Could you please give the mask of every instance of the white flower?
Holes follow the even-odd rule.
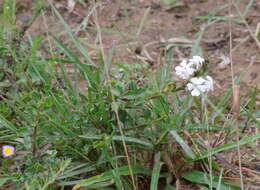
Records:
[[[207,87],[207,91],[213,91],[214,90],[213,85],[213,78],[212,77],[207,75],[206,78],[207,79],[205,83],[205,84]]]
[[[197,77],[191,78],[189,83],[187,84],[187,88],[190,92],[191,90],[191,95],[194,96],[198,96],[202,93],[206,92],[213,91],[213,81],[212,77],[208,76],[204,77],[206,78],[201,77]]]
[[[200,69],[200,67],[201,67],[203,62],[205,62],[205,59],[199,56],[193,56],[190,60],[189,58],[189,63],[196,68],[196,70]]]
[[[202,64],[205,60],[205,59],[199,56],[193,56],[192,58],[188,60],[188,61],[184,59],[180,64],[180,65],[175,68],[176,73],[179,77],[183,79],[187,79],[192,75],[198,70],[201,68]]]
[[[188,60],[183,60],[180,64],[180,65],[175,68],[176,72],[176,73],[180,78],[184,79],[188,79],[195,71],[195,69],[191,67],[191,65],[186,61]]]

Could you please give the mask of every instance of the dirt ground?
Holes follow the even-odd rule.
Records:
[[[174,56],[174,65],[177,65],[183,58],[187,58],[190,54],[192,50],[190,46],[198,41],[201,36],[199,43],[203,54],[209,61],[209,72],[213,77],[215,81],[215,90],[216,94],[222,94],[232,85],[232,74],[229,60],[231,48],[234,73],[235,78],[240,77],[241,91],[242,96],[256,85],[259,89],[260,81],[260,48],[252,37],[252,34],[257,36],[257,25],[260,29],[260,1],[255,0],[245,18],[248,26],[241,22],[241,18],[238,12],[234,6],[231,7],[231,13],[235,21],[230,23],[226,19],[229,14],[228,0],[182,0],[178,6],[171,6],[164,4],[162,0],[97,0],[98,5],[93,3],[95,1],[85,1],[85,5],[77,2],[74,8],[69,7],[66,0],[57,0],[53,2],[57,9],[72,29],[75,30],[88,18],[88,23],[82,29],[77,31],[77,35],[84,46],[88,47],[89,56],[96,61],[102,45],[106,53],[114,46],[115,48],[115,59],[119,60],[126,63],[137,62],[142,62],[151,66],[152,70],[162,66],[167,61],[164,55],[165,49],[173,49],[175,53]],[[63,26],[51,10],[50,8],[46,8],[44,12],[38,16],[26,32],[34,37],[43,36],[45,44],[45,50],[56,50],[51,48],[53,43],[48,34],[54,34],[62,39],[69,47],[74,48],[65,31]],[[18,0],[18,10],[17,23],[22,27],[27,25],[31,21],[36,4],[34,0]],[[239,3],[239,9],[242,13],[245,11],[250,0],[244,0]],[[207,23],[210,16],[221,20],[208,26],[203,31],[203,26]],[[98,36],[96,28],[97,24],[100,25],[103,45],[99,43]],[[96,10],[96,16],[90,15],[92,10]],[[227,6],[215,14],[214,13],[223,6]],[[259,166],[260,160],[255,164]],[[254,189],[260,189],[257,185]],[[82,86],[86,85],[82,82]],[[49,6],[46,0],[46,5]]]
[[[72,29],[76,29],[89,15],[88,24],[83,29],[78,31],[77,33],[82,43],[89,47],[89,53],[92,59],[95,59],[100,50],[100,45],[97,39],[96,23],[98,23],[102,31],[102,45],[106,51],[111,49],[113,43],[116,50],[116,58],[127,63],[136,61],[148,63],[154,68],[159,67],[166,62],[162,51],[171,46],[165,45],[167,42],[179,44],[171,47],[175,49],[174,65],[178,64],[182,58],[187,58],[191,52],[191,48],[187,47],[196,41],[201,34],[202,36],[200,43],[204,57],[208,59],[210,63],[210,67],[209,71],[216,81],[215,85],[217,93],[222,94],[227,88],[231,86],[231,69],[230,64],[225,64],[224,59],[228,63],[230,44],[230,33],[231,31],[232,53],[232,60],[235,77],[241,76],[240,81],[243,87],[249,88],[260,84],[260,49],[250,35],[249,28],[254,35],[258,28],[258,33],[260,25],[260,1],[254,1],[245,18],[248,24],[249,29],[242,23],[236,8],[232,5],[231,13],[236,21],[232,22],[230,31],[229,21],[225,20],[225,16],[229,16],[228,0],[220,0],[216,1],[204,0],[182,0],[180,5],[171,7],[164,4],[162,0],[107,0],[97,1],[99,4],[96,8],[92,1],[86,1],[85,5],[78,2],[72,10],[68,7],[67,0],[60,0],[53,3],[66,21],[68,22]],[[46,43],[51,43],[48,39],[48,34],[52,33],[64,39],[69,47],[70,45],[63,26],[49,9],[45,9],[47,10],[36,19],[27,31],[31,36],[45,36]],[[33,10],[36,5],[32,0],[20,0],[18,7],[18,18],[17,22],[21,25],[25,25],[32,17]],[[219,17],[220,21],[210,25],[202,32],[203,23],[206,23],[209,15]],[[249,0],[239,2],[239,9],[242,13],[246,10]],[[92,10],[97,10],[97,17],[89,16]],[[222,6],[227,6],[221,10],[217,12]]]

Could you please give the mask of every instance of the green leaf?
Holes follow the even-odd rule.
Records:
[[[167,184],[164,189],[165,190],[175,190],[177,189],[172,186],[173,185]]]
[[[121,136],[114,135],[116,136],[112,136],[112,140],[115,141],[123,141],[123,140],[127,143],[134,143],[138,144],[151,148],[153,148],[153,144],[152,144],[149,142],[135,138],[131,137]],[[87,139],[91,139],[100,140],[102,139],[102,137],[96,136],[79,136],[79,137]]]
[[[0,180],[0,187],[1,187],[10,179],[12,178],[6,177],[1,177]]]
[[[155,164],[153,169],[151,182],[150,189],[151,190],[157,190],[158,182],[160,175],[160,171],[163,164],[160,160],[161,156],[161,152],[157,152],[159,153],[155,154]]]
[[[175,1],[177,0],[164,0],[164,3],[167,5],[171,5],[177,2]]]
[[[10,122],[7,120],[0,114],[0,127],[2,125],[14,132],[17,132],[17,130],[16,126],[15,126]]]
[[[240,140],[240,141],[227,144],[222,145],[211,149],[212,150],[206,151],[204,152],[196,155],[195,159],[191,160],[191,162],[192,162],[202,159],[206,158],[215,154],[216,153],[233,148],[235,148],[235,147],[243,145],[254,142],[256,140],[259,138],[260,138],[260,134],[258,134],[254,136],[245,137]]]
[[[149,147],[149,148],[153,148],[153,145],[149,142],[141,140],[136,138],[123,136],[114,136],[113,135],[112,140],[118,141],[122,141],[124,140],[125,142],[134,143]]]
[[[11,86],[13,85],[8,81],[2,81],[4,82],[0,82],[0,88],[12,87]]]
[[[216,176],[210,176],[210,174],[199,171],[194,170],[190,172],[189,172],[184,175],[184,179],[185,179],[193,183],[200,184],[212,185],[212,187],[216,188],[220,187],[221,190],[240,190],[241,188],[237,186],[230,184]],[[212,181],[211,183],[211,179],[212,177]],[[220,186],[219,184],[220,181]]]
[[[130,171],[129,166],[124,166],[119,168],[118,168],[108,171],[96,176],[91,177],[81,181],[80,183],[73,187],[73,190],[79,189],[81,187],[88,187],[94,184],[106,182],[106,181],[111,180],[115,177],[113,177],[114,172],[116,172],[121,176],[126,176],[130,175]],[[131,167],[133,174],[145,174],[150,175],[151,173],[151,171],[141,167],[142,166],[136,165],[131,166]]]
[[[84,76],[87,81],[89,86],[92,87],[94,84],[92,73],[89,67],[83,64],[72,51],[57,38],[55,36],[51,35],[57,44],[58,47],[66,53],[66,54],[73,62],[77,67],[79,70]]]
[[[175,130],[171,130],[170,133],[180,145],[188,156],[193,159],[195,158],[195,155],[192,150],[189,146],[190,145],[187,145],[183,138],[179,136],[179,135]]]
[[[58,179],[65,179],[71,177],[76,176],[80,174],[85,173],[92,171],[96,169],[95,167],[91,167],[87,166],[88,167],[85,167],[81,169],[69,172],[62,176],[58,177]]]

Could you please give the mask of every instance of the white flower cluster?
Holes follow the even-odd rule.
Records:
[[[213,81],[212,77],[208,76],[204,77],[206,78],[200,77],[195,77],[191,78],[189,83],[187,84],[187,88],[190,92],[191,90],[191,95],[194,96],[198,96],[202,93],[206,92],[213,91]]]
[[[199,56],[193,56],[191,59],[187,60],[184,59],[180,64],[180,65],[175,68],[176,72],[176,73],[179,77],[183,79],[187,79],[192,75],[198,70],[200,69],[202,65],[205,60],[205,59]]]
[[[187,84],[187,88],[191,93],[192,96],[198,96],[202,93],[213,91],[213,81],[212,77],[208,76],[208,75],[204,77],[194,77],[190,79],[189,78],[197,71],[201,68],[203,63],[205,60],[205,59],[199,56],[193,56],[191,59],[187,60],[183,60],[180,64],[180,65],[175,68],[176,73],[180,78],[185,79],[189,79],[189,81]]]

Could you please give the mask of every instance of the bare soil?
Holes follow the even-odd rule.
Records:
[[[82,43],[93,47],[89,49],[90,56],[94,59],[100,51],[101,44],[97,40],[96,24],[98,23],[102,31],[102,45],[106,51],[111,49],[114,43],[116,50],[116,58],[128,63],[141,60],[150,64],[154,67],[159,67],[166,62],[162,54],[162,48],[159,42],[176,41],[185,44],[190,43],[181,39],[185,38],[192,43],[197,39],[203,25],[206,21],[201,18],[213,13],[222,6],[229,5],[227,0],[210,1],[206,0],[183,0],[180,6],[172,7],[167,6],[160,0],[103,0],[101,5],[97,9],[97,20],[92,16],[89,17],[87,28],[78,32],[80,38]],[[222,57],[230,57],[230,35],[229,22],[227,21],[219,21],[207,27],[202,35],[200,43],[203,55],[210,61],[210,67],[209,71],[217,82],[216,83],[217,92],[223,93],[231,84],[231,69],[230,65],[221,65]],[[233,66],[235,77],[242,74],[241,83],[247,86],[260,85],[260,50],[250,35],[250,34],[244,23],[231,22],[232,56]],[[45,36],[48,43],[48,34],[51,33],[63,37],[64,41],[70,44],[63,26],[50,10],[46,9],[44,13],[36,19],[27,32],[34,37],[39,36]],[[70,13],[66,0],[61,0],[54,3],[66,22],[69,24],[72,29],[76,29],[94,7],[93,3],[88,2],[84,5],[78,3]],[[260,3],[255,1],[245,17],[249,25],[251,32],[255,33],[260,22]],[[20,0],[18,21],[21,25],[25,24],[31,17],[35,5],[32,0]],[[174,58],[174,64],[177,65],[182,58],[187,58],[191,52],[191,48],[174,46],[177,53]],[[227,7],[213,16],[229,16],[228,7]],[[243,14],[249,1],[241,1],[239,8]],[[238,14],[234,6],[232,6],[232,13],[235,19],[241,19]]]

